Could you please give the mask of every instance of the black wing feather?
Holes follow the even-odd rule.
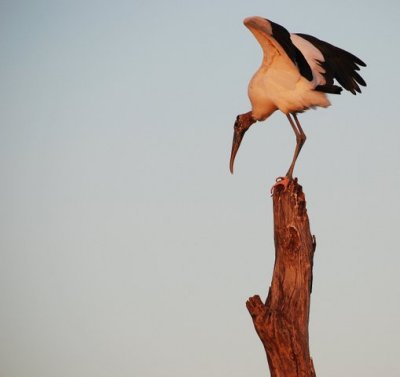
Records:
[[[334,87],[333,83],[333,79],[336,79],[339,84],[345,89],[354,94],[357,92],[361,93],[359,85],[366,86],[364,79],[355,71],[359,71],[359,66],[365,67],[366,65],[363,61],[354,55],[344,50],[330,44],[310,35],[298,33],[299,36],[307,40],[315,46],[319,50],[320,50],[325,59],[321,64],[325,71],[324,76],[326,80],[326,85],[320,87],[321,89],[316,88],[316,90],[320,90],[326,86],[327,88]]]
[[[267,20],[271,25],[272,31],[272,35],[282,47],[285,51],[288,56],[298,68],[301,75],[310,81],[314,80],[311,68],[307,62],[305,58],[301,52],[291,41],[290,34],[284,27],[269,20]]]

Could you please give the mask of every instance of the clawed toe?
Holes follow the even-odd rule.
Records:
[[[283,177],[279,177],[276,179],[276,183],[272,186],[271,191],[271,195],[274,195],[275,191],[279,186],[283,186],[283,191],[287,191],[286,190],[291,180],[292,179],[287,176]]]

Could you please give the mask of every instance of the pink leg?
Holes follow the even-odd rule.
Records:
[[[286,175],[289,179],[292,179],[293,172],[296,161],[301,150],[306,140],[306,136],[299,122],[295,113],[291,114],[296,122],[296,126],[290,116],[290,114],[287,114],[287,117],[289,121],[296,136],[296,146],[292,162]]]

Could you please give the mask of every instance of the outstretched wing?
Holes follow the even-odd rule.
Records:
[[[344,50],[330,44],[310,35],[298,33],[296,35],[308,41],[320,51],[324,58],[324,60],[319,63],[325,72],[321,74],[325,77],[325,84],[317,86],[316,90],[332,93],[340,94],[340,88],[334,84],[334,78],[345,89],[349,91],[353,94],[357,92],[361,93],[360,85],[363,86],[367,86],[364,80],[358,73],[360,66],[366,67],[366,65],[363,61],[354,55]]]
[[[270,23],[272,31],[272,36],[282,47],[288,56],[297,67],[301,75],[310,81],[314,80],[312,70],[310,66],[301,51],[293,43],[291,39],[290,33],[284,27],[269,20],[265,20]]]
[[[301,75],[310,81],[313,81],[313,73],[307,61],[300,50],[293,44],[290,33],[282,26],[275,23],[267,19],[257,16],[245,18],[244,22],[245,26],[252,32],[260,44],[264,51],[264,57],[270,57],[278,51],[287,55],[288,58],[294,63]],[[270,53],[266,53],[269,49],[270,45],[276,49]]]

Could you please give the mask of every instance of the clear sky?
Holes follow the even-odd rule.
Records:
[[[398,341],[400,337],[399,230],[400,145],[398,75],[400,4],[397,0],[369,1],[175,1],[0,1],[0,177],[0,377],[221,377],[266,376],[266,357],[244,304],[248,296],[258,293],[265,299],[273,268],[272,200],[268,194],[275,178],[287,171],[296,141],[284,114],[277,113],[248,132],[237,157],[235,176],[227,170],[235,115],[250,110],[246,85],[261,62],[261,48],[241,22],[246,16],[261,15],[294,31],[308,33],[353,52],[369,65],[361,72],[368,84],[362,95],[331,96],[333,106],[299,116],[308,138],[295,171],[306,193],[312,231],[317,236],[310,324],[310,347],[318,376],[399,377],[400,371]]]

